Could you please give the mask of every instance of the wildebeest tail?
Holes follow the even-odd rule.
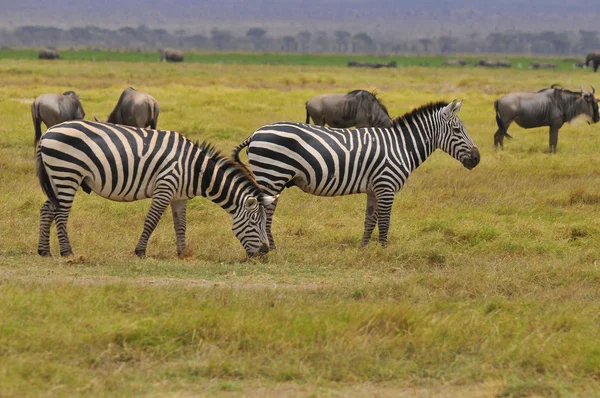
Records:
[[[59,207],[59,203],[52,183],[49,177],[42,159],[42,155],[40,150],[38,148],[36,156],[36,164],[37,174],[41,187],[43,191],[54,206],[57,210]]]
[[[308,109],[308,102],[305,103],[306,113],[306,119],[305,123],[308,124],[310,124],[310,117]]]
[[[42,132],[41,129],[41,122],[42,122],[38,112],[37,105],[36,101],[34,101],[31,106],[32,120],[33,118],[34,128],[34,148],[37,148],[39,140],[41,139]]]
[[[150,125],[151,129],[156,129],[157,127],[157,123],[159,112],[159,107],[158,102],[154,102],[151,111],[152,116],[151,118]]]
[[[512,135],[511,137],[507,132],[506,129],[503,124],[498,110],[498,101],[497,99],[494,103],[494,107],[495,109],[497,126],[498,126],[500,132],[505,136],[510,139],[512,139]]]

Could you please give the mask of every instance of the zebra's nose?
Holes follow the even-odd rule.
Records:
[[[472,148],[471,151],[471,155],[472,167],[474,167],[478,165],[480,161],[480,154],[477,148]]]
[[[269,252],[269,246],[267,244],[263,243],[263,244],[259,250],[259,253],[264,254],[265,254]]]

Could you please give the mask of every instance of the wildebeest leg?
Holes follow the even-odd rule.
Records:
[[[553,126],[551,126],[549,130],[549,152],[552,153],[556,153],[557,147],[558,137],[559,127]]]
[[[143,231],[136,247],[135,252],[138,257],[145,257],[147,245],[150,235],[151,235],[167,207],[171,202],[173,194],[170,185],[166,183],[161,186],[158,186],[152,198],[151,206],[145,221]]]
[[[367,192],[367,199],[366,212],[364,226],[364,232],[363,237],[361,241],[361,248],[364,248],[369,242],[373,231],[377,222],[378,218],[377,205],[377,201],[374,192]]]
[[[494,135],[494,146],[497,150],[499,146],[501,150],[505,148],[503,144],[504,140],[505,137],[512,138],[507,132],[508,128],[512,122],[513,121],[508,121],[508,122],[497,119],[498,129]]]
[[[394,192],[388,189],[376,193],[377,199],[378,226],[379,230],[379,242],[384,248],[387,247],[388,241],[388,232],[390,224],[391,211],[393,203],[394,197]]]
[[[187,200],[180,200],[171,202],[171,207],[177,243],[177,253],[180,257],[185,254],[186,244],[186,218]]]
[[[50,256],[50,232],[52,223],[55,217],[55,209],[53,204],[48,199],[41,208],[40,211],[40,230],[39,235],[38,254],[42,256]]]

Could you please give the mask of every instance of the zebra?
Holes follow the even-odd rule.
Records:
[[[367,193],[366,215],[361,247],[366,246],[377,223],[379,227],[379,241],[383,247],[387,246],[391,210],[395,194],[401,189],[412,171],[418,167],[437,147],[457,159],[469,170],[477,166],[480,160],[479,150],[468,134],[464,125],[457,115],[463,103],[456,100],[450,103],[440,102],[427,104],[396,119],[390,128],[337,129],[291,122],[278,122],[261,127],[234,149],[232,157],[240,163],[239,152],[247,146],[249,164],[258,184],[267,194],[278,195],[284,188],[295,186],[308,193],[320,196],[335,196],[362,193]],[[276,249],[271,230],[272,218],[277,205],[277,199],[267,209],[267,232],[271,251]]]
[[[182,256],[186,247],[186,208],[188,200],[198,195],[206,197],[226,210],[233,218],[233,231],[245,249],[248,256],[268,252],[269,248],[266,233],[266,207],[276,199],[264,194],[244,167],[223,156],[209,143],[195,143],[177,132],[146,129],[90,121],[73,121],[59,124],[48,130],[41,139],[36,153],[36,166],[40,184],[48,199],[41,208],[38,253],[42,256],[50,256],[50,230],[52,222],[56,222],[61,257],[71,255],[72,251],[67,232],[67,221],[76,192],[80,186],[87,194],[92,191],[106,199],[123,202],[151,198],[151,206],[145,221],[143,231],[135,249],[137,256],[144,258],[149,238],[167,207],[171,205],[176,235],[178,256]]]

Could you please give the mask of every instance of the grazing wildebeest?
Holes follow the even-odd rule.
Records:
[[[506,60],[487,60],[481,59],[483,60],[479,60],[476,64],[478,66],[490,67],[495,68],[510,68],[512,65],[510,61]]]
[[[385,106],[373,93],[363,90],[355,90],[345,94],[326,94],[318,95],[310,99],[306,103],[306,124],[309,124],[311,117],[315,124],[323,126],[326,124],[331,127],[340,128],[346,128],[354,126],[358,128],[367,127],[391,127],[392,121]]]
[[[78,97],[74,91],[68,91],[62,94],[42,94],[35,99],[31,106],[31,110],[35,133],[35,147],[42,135],[41,126],[42,121],[49,128],[65,121],[76,120],[80,120],[85,117],[85,113],[80,102]]]
[[[41,50],[40,49],[38,56],[39,59],[47,59],[51,60],[60,58],[60,54],[59,53],[56,49],[49,48],[45,48]]]
[[[599,51],[595,51],[591,52],[586,56],[585,65],[589,66],[590,61],[591,63],[595,73],[597,71],[599,66],[600,66],[600,49]]]
[[[552,69],[556,68],[557,65],[555,63],[537,62],[533,62],[531,63],[530,64],[530,68],[533,69]]]
[[[347,66],[350,67],[360,67],[376,69],[383,68],[395,68],[398,66],[397,65],[396,61],[392,61],[387,63],[366,63],[354,61],[348,61]]]
[[[150,126],[151,129],[156,129],[159,112],[159,107],[158,103],[153,96],[144,92],[135,90],[132,86],[123,91],[115,107],[109,116],[106,122],[116,124],[126,125],[135,127],[144,128]],[[96,122],[100,120],[95,117]]]
[[[184,58],[184,53],[182,50],[176,49],[161,49],[160,52],[161,62],[183,62]]]
[[[450,59],[445,61],[444,61],[443,65],[450,66],[464,66],[468,64],[468,62],[464,60],[460,59]]]
[[[535,93],[523,92],[516,92],[505,95],[494,102],[498,129],[494,136],[494,147],[503,147],[504,137],[513,138],[506,132],[513,121],[523,128],[531,128],[549,126],[549,149],[550,153],[556,153],[559,129],[567,122],[582,114],[589,116],[594,124],[599,121],[598,104],[594,96],[595,90],[592,86],[592,92],[584,92],[582,87],[580,92],[565,90],[553,85],[552,87],[541,90]]]

